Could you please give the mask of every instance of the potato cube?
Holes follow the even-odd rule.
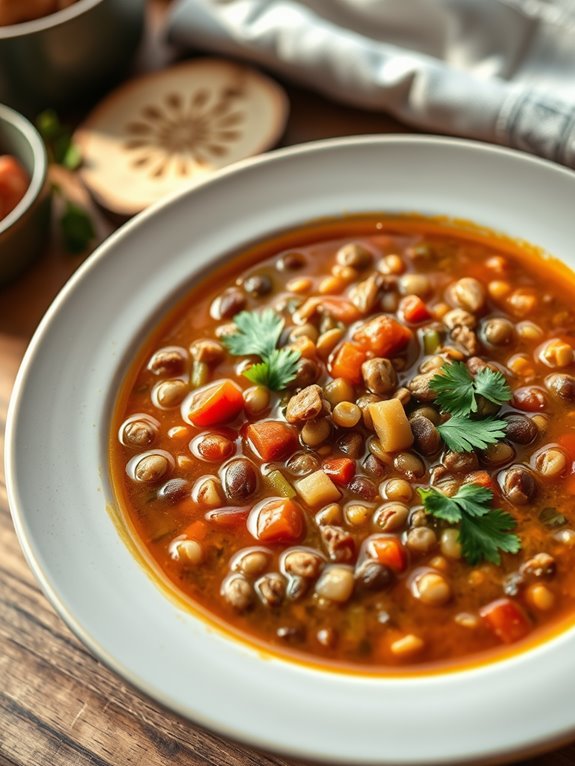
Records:
[[[302,500],[309,506],[318,506],[323,505],[337,501],[340,497],[340,493],[336,486],[329,477],[322,470],[318,470],[294,483],[295,487]]]
[[[392,452],[409,448],[413,443],[414,439],[409,422],[402,404],[399,399],[391,399],[370,404],[368,408],[378,438],[385,452]]]

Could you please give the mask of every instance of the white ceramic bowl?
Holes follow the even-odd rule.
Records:
[[[127,680],[173,710],[223,734],[269,749],[335,764],[444,764],[507,759],[557,744],[574,734],[575,632],[571,630],[531,650],[493,664],[448,674],[406,678],[364,677],[327,672],[268,656],[221,634],[168,599],[131,555],[105,509],[110,497],[106,451],[110,414],[122,370],[152,323],[182,290],[211,266],[247,243],[316,217],[364,211],[412,211],[466,218],[531,242],[574,265],[572,207],[575,196],[575,175],[550,163],[494,147],[449,139],[393,136],[335,140],[279,151],[228,169],[207,182],[142,214],[109,239],[67,284],[46,315],[26,354],[11,401],[6,438],[6,476],[16,529],[30,565],[56,609],[92,651]]]

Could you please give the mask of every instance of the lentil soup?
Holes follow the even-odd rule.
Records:
[[[564,267],[536,255],[533,249],[476,229],[412,217],[363,216],[323,222],[280,235],[239,254],[192,289],[128,365],[111,430],[110,453],[112,478],[118,501],[137,541],[180,594],[241,637],[309,661],[358,671],[393,672],[425,666],[447,668],[498,656],[551,634],[575,612],[575,406],[575,277]]]

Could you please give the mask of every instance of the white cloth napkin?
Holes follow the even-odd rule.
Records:
[[[413,127],[509,145],[575,167],[575,0],[177,0],[168,20],[168,38],[182,46],[206,49],[248,59],[348,104],[388,112]]]

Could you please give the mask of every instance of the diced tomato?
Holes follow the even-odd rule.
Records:
[[[407,563],[407,555],[405,549],[399,540],[394,537],[385,537],[375,537],[369,540],[367,550],[370,557],[376,559],[379,563],[389,567],[394,573],[401,573],[406,569]]]
[[[343,378],[354,384],[358,384],[362,381],[361,366],[366,359],[366,352],[353,343],[349,342],[344,342],[332,355],[329,360],[328,369],[333,378]]]
[[[401,300],[399,307],[406,321],[416,324],[429,320],[432,316],[424,301],[418,295],[409,295]]]
[[[564,434],[557,439],[558,444],[561,446],[568,455],[571,460],[575,460],[575,432],[570,432]]]
[[[18,204],[24,196],[29,185],[29,180],[26,172],[16,158],[10,155],[2,155],[0,158],[0,220],[6,217]]]
[[[188,539],[192,539],[200,542],[204,540],[208,532],[208,525],[205,521],[201,520],[196,520],[183,530],[183,535]]]
[[[363,350],[372,352],[379,357],[391,357],[403,350],[412,338],[412,332],[392,317],[385,315],[380,315],[364,323],[352,337]]]
[[[346,486],[355,475],[356,467],[355,461],[349,458],[342,457],[328,459],[324,462],[322,467],[324,472],[331,478],[333,482],[342,486]]]
[[[530,631],[531,627],[528,619],[522,608],[515,601],[505,598],[501,598],[488,604],[480,609],[480,615],[485,623],[503,643],[512,643],[521,639],[527,635]]]
[[[292,543],[300,540],[304,529],[304,522],[303,513],[299,505],[292,500],[285,498],[264,501],[253,508],[248,519],[248,530],[258,540],[268,543]]]
[[[206,520],[219,527],[230,527],[232,528],[242,526],[246,523],[250,512],[250,506],[236,507],[230,506],[208,511],[205,515]]]
[[[261,459],[267,461],[274,461],[284,459],[293,453],[298,448],[298,441],[297,430],[292,426],[282,421],[270,420],[265,420],[248,425],[245,432],[248,443]]]
[[[193,395],[188,413],[189,420],[197,426],[206,427],[223,424],[232,420],[240,413],[244,405],[242,392],[238,385],[229,379],[222,379],[209,384],[197,390]]]

